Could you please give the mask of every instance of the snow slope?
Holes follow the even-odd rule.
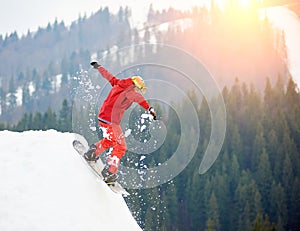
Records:
[[[5,131],[0,132],[0,231],[20,230],[25,231],[41,230],[45,231],[49,230],[64,231],[87,231],[100,230],[127,231],[141,230],[132,216],[122,196],[113,193],[105,184],[97,179],[84,164],[80,156],[74,150],[71,144],[76,134],[66,133],[60,133],[53,130],[47,131],[31,131],[20,133]]]

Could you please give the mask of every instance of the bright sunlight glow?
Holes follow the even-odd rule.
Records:
[[[263,0],[215,0],[215,1],[220,7],[224,9],[225,8],[229,8],[227,7],[233,8],[231,7],[238,8],[244,8],[242,9],[251,8],[253,6],[260,4],[262,4]]]
[[[249,0],[239,0],[239,3],[241,7],[245,8],[249,6]]]

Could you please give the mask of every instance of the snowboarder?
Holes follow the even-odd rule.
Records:
[[[114,148],[111,154],[108,158],[105,166],[101,173],[102,173],[105,182],[114,182],[118,179],[117,173],[121,158],[122,158],[125,153],[127,148],[123,133],[120,124],[121,121],[126,109],[130,107],[132,103],[136,102],[153,116],[153,119],[156,120],[156,114],[153,108],[149,106],[149,104],[141,94],[146,92],[146,87],[143,79],[139,76],[132,76],[131,78],[119,79],[107,70],[96,61],[92,61],[91,65],[111,84],[112,88],[102,105],[99,111],[98,118],[98,122],[103,132],[104,138],[96,143],[91,145],[88,151],[84,154],[84,158],[88,161],[98,161],[99,155],[109,148]]]

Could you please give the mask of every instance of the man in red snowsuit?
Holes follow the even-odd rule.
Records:
[[[143,79],[139,76],[134,76],[130,78],[120,79],[113,75],[95,61],[91,61],[91,65],[111,84],[112,88],[100,109],[98,116],[98,121],[103,133],[104,138],[98,142],[91,145],[88,151],[84,155],[85,159],[89,161],[98,161],[99,155],[112,146],[113,150],[110,156],[108,157],[106,165],[102,172],[105,182],[112,182],[116,181],[118,168],[120,164],[120,160],[125,153],[127,148],[123,133],[120,124],[121,121],[126,109],[130,107],[132,103],[136,102],[142,107],[150,112],[154,119],[156,119],[156,114],[154,110],[140,93],[140,90],[143,94],[146,90],[146,88]]]

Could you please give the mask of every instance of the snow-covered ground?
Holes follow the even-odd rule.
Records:
[[[76,134],[66,133],[60,133],[53,130],[47,131],[30,131],[21,133],[5,131],[0,132],[0,231],[18,230],[27,231],[39,230],[48,231],[67,231],[91,231],[95,230],[128,231],[141,230],[132,216],[122,196],[115,194],[102,182],[98,180],[86,166],[79,155],[74,150],[71,144]]]
[[[266,12],[269,19],[274,25],[284,31],[285,35],[287,50],[289,70],[295,82],[300,86],[300,48],[300,21],[296,14],[283,5],[279,7],[272,7],[267,9]]]

